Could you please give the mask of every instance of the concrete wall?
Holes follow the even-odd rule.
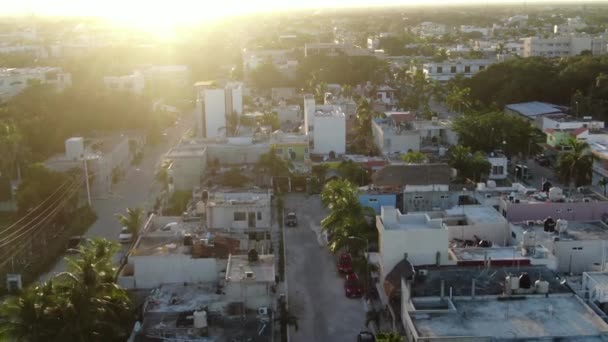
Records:
[[[173,163],[170,173],[173,179],[173,183],[176,190],[191,190],[192,188],[200,185],[202,177],[206,169],[207,161],[206,154],[202,155],[194,155],[186,157],[171,158]]]
[[[331,151],[333,151],[338,155],[345,153],[346,143],[346,132],[345,115],[314,115],[314,129],[313,133],[314,145],[314,154],[327,154]]]
[[[250,281],[230,282],[228,281],[224,287],[225,297],[228,302],[244,302],[245,307],[249,309],[256,310],[262,307],[270,307],[272,303],[271,288],[271,283]]]
[[[225,135],[219,129],[226,126],[226,117],[225,94],[225,89],[206,89],[204,92],[204,103],[205,125],[205,133],[207,138]]]
[[[363,206],[371,207],[377,213],[375,214],[380,214],[381,208],[383,206],[389,206],[396,207],[396,202],[397,194],[366,194],[364,193],[359,195],[359,203]]]
[[[212,228],[224,229],[228,231],[242,231],[256,229],[269,229],[271,226],[271,208],[269,204],[263,204],[241,205],[237,204],[233,205],[227,203],[214,206],[208,206],[206,215],[207,219],[207,227]],[[244,220],[235,221],[235,213],[237,212],[246,214]],[[250,227],[249,222],[249,214],[255,215],[255,226]]]
[[[384,154],[396,152],[405,153],[409,150],[416,151],[420,151],[420,132],[416,131],[403,131],[399,134],[395,134],[395,130],[384,125],[380,125],[372,121],[372,134],[376,145]]]
[[[561,272],[579,274],[586,271],[593,271],[593,264],[597,263],[601,265],[603,256],[603,250],[605,246],[605,241],[601,240],[573,241],[561,240],[554,243],[553,252],[557,260],[557,267],[556,271]]]
[[[308,134],[314,125],[314,115],[316,107],[314,96],[309,94],[304,96],[304,130],[305,134]]]
[[[404,208],[400,208],[403,212],[430,211],[434,208],[447,209],[454,207],[458,202],[458,194],[454,194],[447,191],[423,191],[419,192],[404,192],[403,203]]]
[[[484,240],[489,240],[498,245],[505,246],[510,243],[511,239],[509,223],[493,224],[487,223],[475,225],[447,225],[450,240],[454,239],[473,240],[475,235]]]
[[[509,222],[521,222],[529,220],[543,220],[551,215],[555,220],[561,218],[570,221],[597,221],[602,219],[602,215],[608,212],[608,201],[597,202],[557,203],[550,202],[528,203],[510,203],[503,200],[501,203],[501,211],[506,209],[506,217]]]
[[[193,259],[191,256],[182,254],[171,254],[173,255],[130,256],[128,261],[134,265],[135,287],[141,289],[145,289],[157,287],[162,284],[179,283],[214,282],[218,280],[218,274],[219,270],[215,259],[208,258],[202,259]]]
[[[269,144],[238,145],[236,144],[211,144],[207,146],[208,160],[218,159],[222,165],[229,165],[252,164],[257,163],[261,155],[268,152],[271,149]]]
[[[432,265],[436,263],[437,252],[440,252],[440,264],[447,264],[448,260],[448,231],[441,228],[418,228],[394,229],[385,230],[381,216],[377,216],[376,220],[376,224],[379,234],[380,252],[383,262],[383,267],[385,274],[389,272],[400,261],[404,259],[404,253],[408,253],[408,259],[412,265]]]

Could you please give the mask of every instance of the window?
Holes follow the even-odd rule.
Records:
[[[583,247],[572,247],[572,250],[583,250]]]
[[[261,212],[257,212],[257,219],[258,221],[262,220],[262,214]]]
[[[481,71],[485,69],[485,66],[484,65],[480,65],[479,67],[479,71]]]
[[[451,66],[450,71],[452,73],[456,73],[457,71],[457,70],[456,66]]]
[[[423,196],[419,195],[418,195],[414,196],[415,201],[416,200],[420,200],[423,199]]]
[[[368,201],[368,203],[374,203],[378,201],[376,198],[369,198]]]
[[[567,211],[567,212],[571,212],[569,213],[573,212],[573,209],[572,208],[568,208]]]
[[[438,68],[437,66],[437,73],[439,74],[443,73],[443,67],[439,66]]]
[[[440,198],[443,199],[448,199],[449,198],[448,195],[441,195]]]
[[[470,73],[471,71],[471,67],[469,66],[465,66],[464,70],[465,72],[466,73]]]
[[[304,153],[307,154],[309,153],[309,149],[307,148],[308,147],[304,148]]]
[[[511,234],[512,238],[516,239],[517,237],[516,233],[515,232],[511,232]]]
[[[428,69],[428,73],[432,73],[432,67],[428,67],[427,71]]]
[[[234,221],[245,221],[246,219],[246,213],[244,212],[234,212],[233,217],[234,215]]]

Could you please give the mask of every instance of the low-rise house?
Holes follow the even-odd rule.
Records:
[[[277,114],[280,124],[289,123],[298,123],[302,121],[302,116],[301,109],[299,105],[288,105],[284,102],[280,102],[278,106],[274,108]]]
[[[589,132],[588,128],[581,127],[576,129],[554,129],[550,128],[545,130],[547,138],[546,142],[548,146],[552,149],[559,151],[566,151],[570,149],[569,143],[570,139],[585,140],[589,137]]]
[[[210,191],[206,200],[206,225],[209,230],[213,232],[222,232],[234,234],[239,237],[244,236],[253,241],[269,239],[269,234],[272,229],[271,203],[271,193],[263,191],[252,192],[234,191],[223,191]]]
[[[280,131],[276,131],[271,134],[270,144],[272,148],[274,148],[276,154],[282,156],[285,160],[289,160],[293,162],[304,162],[309,161],[310,157],[309,152],[309,137],[306,135],[294,134],[290,134]]]
[[[66,72],[62,68],[56,67],[37,67],[33,68],[0,68],[0,102],[3,102],[18,94],[31,85],[37,83],[51,85],[58,91],[62,91],[72,85],[72,81],[71,74]]]
[[[199,149],[173,149],[166,154],[166,159],[170,160],[170,166],[168,170],[169,175],[171,178],[171,182],[174,186],[175,190],[190,190],[200,185],[207,168],[208,159],[207,158],[207,149],[203,147]]]
[[[420,151],[437,152],[442,147],[448,147],[457,143],[457,136],[452,129],[452,125],[451,121],[447,120],[434,119],[430,120],[420,120],[416,119],[414,114],[407,112],[386,112],[387,118],[377,118],[372,121],[372,134],[376,145],[384,155],[389,155],[395,153],[403,154],[409,151]]]
[[[489,176],[488,174],[488,179],[495,180],[503,180],[507,178],[508,174],[508,160],[506,156],[500,152],[496,151],[491,153],[486,157],[491,166]]]
[[[125,91],[126,92],[131,92],[138,95],[142,95],[144,91],[145,85],[145,80],[143,75],[140,71],[136,71],[133,73],[128,75],[114,76],[103,76],[103,82],[106,88],[113,90]]]
[[[543,116],[542,119],[542,126],[538,128],[545,132],[548,129],[560,130],[558,129],[567,130],[573,130],[583,128],[587,128],[591,132],[596,132],[600,131],[604,128],[605,124],[603,121],[593,119],[592,117],[588,116],[581,118],[574,117],[570,116]]]
[[[241,302],[246,309],[255,310],[266,307],[271,307],[276,281],[274,256],[271,254],[261,254],[257,256],[257,260],[250,260],[248,255],[230,255],[227,266],[223,291],[227,300],[231,302]]]
[[[346,151],[346,119],[344,111],[338,106],[331,106],[331,109],[320,109],[318,105],[313,115],[312,148],[314,154],[328,155],[332,152],[336,155],[343,155]]]
[[[567,116],[566,112],[567,108],[560,106],[548,103],[536,101],[513,104],[506,105],[504,110],[505,114],[512,115],[531,122],[535,126],[544,131],[544,123],[543,121],[545,117],[558,118],[562,118]]]

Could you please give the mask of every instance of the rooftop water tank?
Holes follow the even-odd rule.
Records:
[[[525,230],[523,234],[523,247],[526,248],[532,247],[535,246],[536,242],[535,240],[536,238],[536,234],[534,230]]]
[[[556,231],[560,233],[564,233],[567,231],[568,225],[568,221],[563,219],[558,219],[556,223]]]
[[[557,187],[553,187],[549,189],[549,200],[552,201],[558,201],[564,198],[563,191],[561,188]]]
[[[194,328],[201,329],[208,327],[207,326],[207,315],[206,311],[202,310],[203,311],[194,311],[193,315],[194,321],[194,325],[193,323]]]
[[[519,288],[524,289],[530,289],[532,285],[532,282],[530,276],[525,272],[524,272],[520,275],[519,280]]]
[[[549,292],[549,282],[544,280],[537,280],[535,283],[535,289],[536,293],[541,294],[545,294]]]
[[[65,140],[65,148],[66,158],[69,160],[81,160],[84,156],[84,138],[80,137],[73,137]]]

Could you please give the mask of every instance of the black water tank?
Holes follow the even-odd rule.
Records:
[[[193,244],[193,239],[192,235],[188,234],[186,234],[185,233],[183,242],[184,246],[192,246]]]
[[[542,184],[542,190],[543,192],[547,192],[547,194],[552,186],[552,183],[548,181],[547,181]]]
[[[556,222],[550,217],[548,217],[544,222],[544,231],[547,232],[554,232],[555,230]]]
[[[532,284],[532,282],[530,276],[525,272],[521,274],[519,278],[519,287],[523,289],[530,289]]]

